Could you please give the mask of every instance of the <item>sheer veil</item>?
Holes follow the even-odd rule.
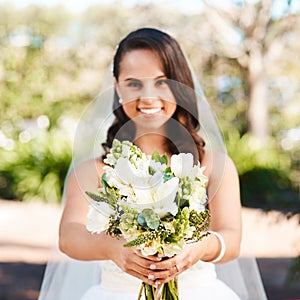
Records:
[[[71,172],[82,162],[88,159],[101,156],[103,153],[102,143],[106,141],[107,132],[114,120],[114,110],[113,105],[115,93],[113,76],[110,69],[103,85],[102,90],[96,98],[86,109],[79,120],[75,136],[73,150],[73,158],[65,183],[67,183]],[[40,293],[39,300],[54,300],[79,299],[90,286],[99,283],[101,269],[98,261],[78,261],[70,258],[63,254],[57,249],[53,249],[53,255],[46,268]],[[220,264],[216,266],[218,277],[228,285],[239,295],[241,299],[251,299],[260,300],[267,299],[264,290],[255,258],[246,257],[248,258],[239,258],[226,264]],[[200,121],[200,128],[199,135],[204,139],[206,144],[205,148],[211,151],[226,154],[226,149],[222,135],[215,117],[206,99],[195,74],[189,64],[193,77],[195,91],[179,83],[170,81],[168,84],[181,93],[186,95],[195,94],[197,102],[197,111],[190,111],[185,107],[196,119]],[[216,158],[213,163],[212,174],[214,181],[212,185],[211,195],[217,191],[219,183],[223,176],[224,160]],[[65,190],[63,196],[63,204],[65,201]],[[177,145],[179,149],[181,145]]]

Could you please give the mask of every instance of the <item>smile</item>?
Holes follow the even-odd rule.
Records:
[[[162,108],[160,107],[156,108],[141,108],[139,109],[141,113],[142,112],[144,114],[150,115],[155,114],[161,111]]]

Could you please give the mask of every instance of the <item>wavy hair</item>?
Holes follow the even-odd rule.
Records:
[[[194,90],[194,85],[191,72],[187,62],[178,42],[168,34],[153,28],[142,28],[132,32],[123,39],[120,43],[115,54],[113,64],[113,74],[117,82],[118,81],[120,70],[120,64],[125,54],[133,50],[144,49],[150,50],[156,53],[162,65],[165,75],[170,81],[169,87],[173,93],[177,103],[177,107],[175,112],[171,118],[178,122],[171,122],[171,120],[166,123],[167,136],[166,141],[170,153],[175,154],[182,152],[189,152],[193,154],[196,160],[201,161],[204,151],[205,142],[197,133],[200,127],[198,116],[197,99]],[[114,138],[121,140],[129,140],[133,142],[135,135],[135,125],[130,120],[118,102],[119,98],[115,89],[114,95],[113,110],[115,117],[115,121],[109,129],[106,142],[102,144],[106,154],[111,147]]]

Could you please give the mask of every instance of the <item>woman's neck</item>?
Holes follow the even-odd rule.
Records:
[[[168,153],[168,145],[167,145],[165,137],[162,135],[154,133],[148,133],[138,137],[134,142],[134,144],[140,148],[144,153],[151,155],[155,150],[162,154]]]

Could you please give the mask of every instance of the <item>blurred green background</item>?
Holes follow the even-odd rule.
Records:
[[[72,155],[72,140],[77,121],[87,104],[93,100],[99,91],[118,41],[131,30],[144,26],[158,27],[176,37],[191,61],[207,97],[214,109],[222,129],[229,153],[237,166],[241,182],[242,202],[244,206],[277,209],[287,213],[299,213],[300,149],[300,52],[300,15],[298,1],[280,0],[280,10],[277,1],[227,1],[228,5],[217,6],[203,2],[200,9],[194,12],[184,11],[168,2],[125,5],[122,1],[113,1],[91,6],[80,12],[70,11],[62,5],[53,6],[31,5],[24,8],[18,8],[9,2],[0,4],[0,198],[25,201],[37,199],[45,202],[60,203],[63,183]]]

